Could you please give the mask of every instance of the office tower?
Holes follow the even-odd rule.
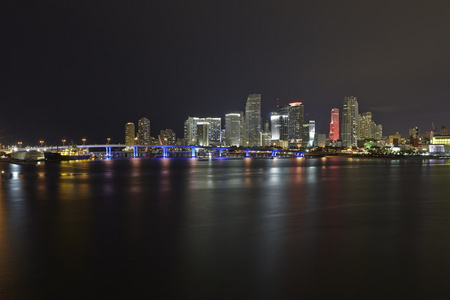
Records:
[[[160,136],[161,144],[166,145],[175,145],[176,143],[176,136],[175,132],[171,129],[160,130]]]
[[[446,135],[444,136],[448,135],[448,130],[445,125],[443,125],[440,130],[440,134],[442,135]]]
[[[366,112],[358,115],[358,139],[368,139],[373,138],[374,130],[374,126],[376,126],[372,120],[372,113],[370,112]]]
[[[341,133],[342,145],[345,147],[350,147],[357,146],[358,132],[358,103],[356,97],[351,96],[344,98],[343,106],[342,121],[342,128]]]
[[[130,122],[125,124],[125,144],[128,145],[134,145],[135,143],[135,127],[134,123]]]
[[[209,146],[209,123],[207,122],[198,122],[196,125],[196,143],[194,143],[198,146]]]
[[[337,108],[333,108],[331,111],[331,116],[330,129],[329,138],[334,142],[339,139],[339,109]]]
[[[212,144],[216,145],[220,145],[220,144],[222,140],[221,132],[222,134],[221,125],[221,118],[206,117],[205,120],[209,125],[209,142]]]
[[[261,122],[261,94],[250,94],[247,99],[245,111],[245,118],[246,124],[245,128],[247,137],[246,140],[247,145],[251,147],[257,147],[261,146],[260,140]]]
[[[303,133],[304,111],[302,102],[293,102],[289,104],[289,112],[288,135],[289,143],[290,147],[294,147],[296,148],[300,147],[302,143]]]
[[[242,126],[241,122],[243,118],[242,117],[243,113],[241,112],[239,113],[230,113],[225,115],[225,131],[226,145],[231,146],[241,146],[241,139],[242,133],[241,135]]]
[[[184,137],[186,141],[187,145],[196,145],[197,135],[197,123],[201,122],[205,122],[205,118],[192,117],[188,117],[188,118],[185,123]]]
[[[137,136],[138,140],[138,144],[142,145],[146,145],[150,144],[150,122],[148,118],[142,117],[142,118],[138,120],[138,131]]]

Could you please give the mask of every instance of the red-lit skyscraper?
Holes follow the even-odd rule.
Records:
[[[329,137],[333,142],[339,139],[339,109],[337,108],[333,108],[331,111],[331,115],[330,130]]]

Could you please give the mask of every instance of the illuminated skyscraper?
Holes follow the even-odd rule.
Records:
[[[196,126],[197,130],[196,131],[196,145],[201,146],[209,146],[209,141],[210,143],[209,136],[209,131],[210,123],[208,122],[198,122]]]
[[[241,146],[241,139],[242,133],[241,135],[242,126],[241,122],[243,119],[243,113],[241,112],[239,113],[230,113],[225,115],[225,129],[226,145],[231,146]]]
[[[303,135],[304,110],[302,102],[293,102],[289,104],[289,116],[288,133],[288,137],[290,146],[297,147],[301,147]]]
[[[199,145],[196,143],[200,140],[197,137],[197,131],[198,127],[197,124],[203,124],[207,123],[207,127],[202,127],[201,131],[202,130],[206,128],[208,131],[208,146],[210,142],[213,144],[221,144],[221,118],[213,118],[209,117],[207,118],[190,117],[185,121],[184,132],[184,137],[186,141],[187,145]],[[205,142],[204,135],[201,140],[203,144]],[[205,133],[202,131],[202,135]]]
[[[142,145],[146,145],[150,144],[150,122],[148,118],[142,117],[142,118],[138,120],[138,130],[137,134],[138,140],[138,144]]]
[[[342,120],[342,128],[341,133],[342,145],[345,147],[350,147],[357,146],[358,132],[358,103],[356,97],[351,96],[344,98]]]
[[[134,145],[135,143],[135,127],[134,123],[130,122],[125,124],[125,144],[128,145]]]
[[[329,138],[334,142],[339,139],[339,109],[337,108],[333,108],[331,111],[331,116],[330,129]]]
[[[251,147],[257,147],[261,146],[260,138],[261,126],[261,94],[250,94],[247,99],[245,111],[245,117],[246,127],[245,125],[247,144]]]

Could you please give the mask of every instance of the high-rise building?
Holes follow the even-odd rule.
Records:
[[[125,144],[128,145],[134,145],[135,143],[135,126],[133,122],[130,122],[125,124]]]
[[[308,147],[312,147],[314,146],[315,134],[316,136],[315,120],[310,120],[309,123],[309,134]]]
[[[196,142],[195,144],[199,146],[209,146],[209,123],[207,122],[198,122],[196,125]]]
[[[138,144],[142,145],[146,145],[150,144],[150,122],[148,118],[142,117],[142,118],[138,120],[138,133],[137,131]]]
[[[222,139],[221,132],[222,134],[221,126],[221,122],[222,122],[221,118],[219,118],[207,117],[206,119],[205,117],[205,122],[209,123],[209,141],[211,144],[218,145],[221,143]]]
[[[418,127],[419,126],[416,126],[411,129],[409,129],[409,137],[415,139],[419,139],[420,137],[420,131]]]
[[[161,143],[164,145],[175,145],[176,143],[176,136],[175,132],[171,129],[160,130],[160,135]]]
[[[293,102],[289,104],[289,112],[288,135],[289,143],[290,147],[295,147],[297,148],[302,146],[303,133],[304,113],[304,108],[302,102]]]
[[[244,113],[241,112],[237,113],[230,113],[225,115],[225,131],[226,145],[231,146],[241,146],[241,135],[242,137],[241,131],[243,127],[242,126],[241,122],[243,119],[243,114]]]
[[[331,116],[330,129],[329,138],[334,142],[339,139],[339,109],[337,108],[333,108],[331,111]]]
[[[345,147],[350,147],[357,146],[358,132],[358,103],[356,97],[351,96],[344,98],[343,106],[342,119],[342,128],[341,133],[342,145]]]
[[[213,118],[209,117],[207,118],[189,117],[185,122],[184,131],[184,137],[187,145],[197,145],[197,131],[198,127],[197,124],[202,123],[200,124],[208,123],[207,130],[208,128],[208,146],[210,142],[214,144],[221,144],[221,118]]]
[[[261,94],[250,94],[247,99],[245,111],[245,120],[246,124],[245,128],[247,137],[246,140],[248,146],[253,147],[257,147],[261,146],[260,140],[261,124]]]
[[[288,107],[281,107],[277,112],[273,112],[272,111],[270,120],[271,122],[271,138],[272,142],[285,141],[289,140],[288,139],[288,128],[289,112]]]

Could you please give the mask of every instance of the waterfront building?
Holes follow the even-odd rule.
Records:
[[[125,124],[125,144],[128,145],[134,145],[135,143],[135,126],[133,122],[129,122]]]
[[[222,131],[221,126],[222,118],[208,117],[204,119],[207,124],[208,122],[209,134],[208,132],[209,138],[209,142],[214,145],[220,145],[222,141]]]
[[[343,147],[350,147],[357,146],[358,132],[358,105],[357,98],[353,96],[349,96],[351,97],[346,97],[345,96],[343,106],[341,136]]]
[[[246,136],[246,140],[247,146],[253,147],[257,147],[261,146],[260,140],[261,124],[261,94],[250,94],[247,99],[245,110],[245,118],[246,126],[245,124]]]
[[[288,129],[288,133],[289,147],[300,148],[302,145],[303,132],[304,114],[304,110],[302,102],[293,102],[289,104],[289,112]]]
[[[271,139],[272,143],[275,143],[281,141],[287,141],[288,139],[288,121],[289,119],[288,110],[284,109],[281,109],[277,112],[272,112],[271,115],[270,119],[271,123]]]
[[[241,146],[241,141],[242,133],[241,131],[243,127],[241,123],[243,119],[243,115],[242,111],[237,113],[230,113],[225,115],[225,133],[226,145],[229,146],[237,146],[237,147]]]
[[[149,145],[150,143],[150,122],[148,118],[142,117],[142,118],[138,120],[138,127],[137,138],[138,144],[143,145]]]
[[[330,138],[332,142],[334,142],[339,139],[339,109],[337,108],[333,108],[331,111],[331,118],[330,127],[329,138]]]
[[[209,127],[210,123],[208,122],[198,122],[196,125],[196,141],[195,145],[200,146],[209,146],[209,141],[210,143],[209,136]]]
[[[161,144],[164,145],[175,145],[176,143],[176,136],[175,132],[171,129],[160,130],[160,136]]]
[[[197,131],[198,127],[197,124],[202,123],[200,124],[208,123],[208,146],[210,141],[214,144],[221,144],[221,118],[215,118],[209,117],[205,118],[193,117],[189,117],[185,122],[184,129],[184,137],[186,141],[187,145],[199,145],[195,143],[198,141],[197,136]]]
[[[450,145],[450,136],[448,135],[433,135],[432,139],[431,140],[431,144],[438,145]]]

